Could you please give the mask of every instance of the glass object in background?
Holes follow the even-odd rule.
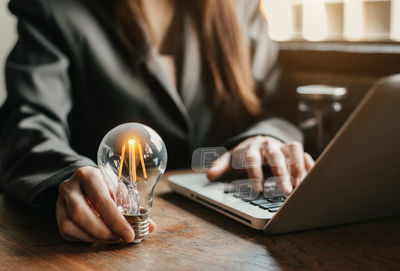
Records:
[[[306,85],[297,87],[297,93],[299,100],[299,104],[298,108],[299,112],[299,125],[306,137],[306,148],[311,150],[312,155],[316,157],[324,148],[331,138],[327,138],[326,128],[324,124],[327,114],[340,112],[342,110],[342,106],[341,102],[347,94],[347,88],[324,85]]]
[[[101,142],[98,151],[98,165],[105,179],[109,183],[114,195],[114,199],[120,211],[128,221],[134,230],[135,234],[135,238],[134,243],[140,243],[149,233],[149,214],[152,207],[153,194],[155,186],[166,169],[167,161],[167,152],[165,144],[159,135],[151,128],[138,123],[128,123],[116,127],[107,133]]]

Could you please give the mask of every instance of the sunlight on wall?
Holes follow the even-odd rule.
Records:
[[[319,41],[324,40],[345,41],[400,41],[400,0],[260,0],[260,9],[268,21],[271,39],[278,41],[298,40]]]
[[[390,35],[392,40],[396,41],[400,41],[400,0],[392,0],[391,7],[391,33]]]
[[[325,39],[327,35],[327,22],[325,5],[325,1],[319,0],[303,0],[303,35],[304,39],[312,41],[319,41]]]
[[[358,41],[364,39],[364,5],[363,0],[346,0],[344,7],[344,39],[352,41]]]
[[[269,24],[269,34],[272,39],[278,41],[283,41],[291,39],[293,35],[293,14],[291,10],[291,5],[290,0],[260,0],[260,8],[262,12],[266,18]]]

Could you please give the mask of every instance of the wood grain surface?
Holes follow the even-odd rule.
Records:
[[[266,236],[172,192],[164,177],[157,186],[151,218],[157,223],[157,230],[139,245],[90,245],[82,243],[67,243],[60,238],[55,224],[31,214],[29,210],[0,195],[0,270],[165,270],[400,270],[400,219],[392,219],[272,237]]]

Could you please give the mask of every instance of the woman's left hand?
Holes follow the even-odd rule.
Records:
[[[264,189],[264,184],[265,180],[262,167],[266,165],[270,166],[273,175],[281,177],[282,181],[282,188],[285,193],[289,194],[302,180],[306,174],[314,166],[314,161],[310,155],[304,152],[302,144],[298,142],[285,144],[274,138],[267,136],[257,136],[249,138],[238,145],[238,146],[222,155],[220,158],[215,161],[212,167],[208,172],[207,176],[210,181],[215,181],[222,177],[224,174],[233,173],[233,174],[246,172],[254,190],[261,193]]]

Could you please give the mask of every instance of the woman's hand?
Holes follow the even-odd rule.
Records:
[[[110,241],[116,241],[121,239],[128,243],[134,241],[134,233],[130,225],[120,213],[112,197],[112,192],[100,173],[99,169],[88,166],[79,168],[71,178],[61,183],[59,187],[59,196],[56,205],[56,214],[58,227],[61,235],[64,239],[71,241],[76,241],[95,242],[99,240]],[[154,222],[150,221],[150,232],[153,232],[155,228]]]
[[[302,144],[296,142],[285,144],[274,138],[266,136],[257,136],[248,139],[239,144],[237,147],[221,156],[218,160],[215,161],[207,176],[210,181],[217,180],[227,173],[238,173],[247,172],[247,175],[251,182],[254,190],[257,192],[263,192],[265,179],[263,175],[262,166],[269,165],[274,176],[282,177],[282,188],[285,193],[289,194],[302,180],[305,175],[314,165],[314,161],[310,155],[304,152]]]

